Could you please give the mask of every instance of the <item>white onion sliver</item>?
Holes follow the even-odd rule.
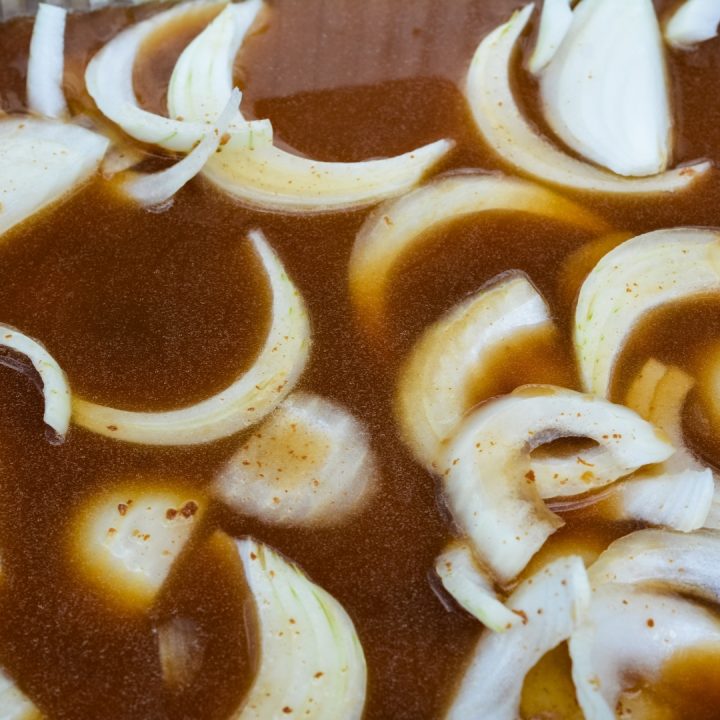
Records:
[[[163,680],[166,686],[175,691],[180,691],[190,686],[202,666],[204,651],[204,643],[197,624],[188,618],[174,617],[157,626],[158,651]]]
[[[77,397],[73,397],[73,422],[89,430],[115,439],[149,445],[184,445],[204,443],[231,435],[258,422],[275,408],[292,389],[302,373],[308,358],[310,343],[310,324],[302,297],[286,273],[281,262],[260,231],[254,231],[248,236],[267,273],[272,293],[272,315],[270,328],[264,344],[252,367],[223,391],[201,402],[176,410],[153,412],[126,411],[93,403]]]
[[[0,711],[4,720],[42,720],[43,716],[38,709],[32,702],[17,686],[5,672],[0,669]]]
[[[560,46],[571,25],[573,18],[573,14],[570,0],[544,0],[542,8],[538,35],[533,52],[527,64],[529,71],[535,75],[539,74],[550,62]]]
[[[720,3],[716,0],[685,0],[673,14],[665,26],[664,33],[667,42],[674,47],[681,49],[686,49],[716,36],[720,22]]]
[[[44,3],[40,3],[35,17],[28,60],[27,75],[27,102],[30,110],[50,118],[60,118],[66,116],[68,111],[63,89],[64,55],[64,37],[67,12],[64,8]]]

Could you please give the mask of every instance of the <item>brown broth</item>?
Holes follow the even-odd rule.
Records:
[[[69,199],[0,238],[0,320],[43,340],[68,373],[74,390],[89,398],[139,410],[177,407],[219,390],[252,360],[268,322],[268,292],[244,234],[253,227],[262,227],[307,301],[314,332],[313,358],[299,386],[342,402],[369,426],[382,469],[381,491],[359,517],[332,529],[280,529],[239,516],[219,505],[211,505],[202,534],[181,560],[150,614],[123,611],[87,587],[67,551],[75,511],[99,491],[133,479],[203,489],[240,442],[234,438],[195,448],[152,448],[112,442],[74,427],[62,447],[45,442],[41,398],[27,378],[0,365],[0,544],[4,572],[0,586],[0,663],[51,720],[223,719],[238,705],[253,676],[254,648],[244,581],[230,550],[212,532],[255,536],[289,555],[345,606],[358,628],[370,668],[366,720],[438,719],[482,629],[476,620],[441,603],[429,578],[434,559],[452,533],[433,479],[414,462],[398,437],[392,409],[396,373],[411,342],[426,325],[464,296],[505,270],[523,270],[546,296],[562,329],[517,353],[498,356],[490,384],[478,384],[477,400],[525,382],[577,382],[568,333],[573,297],[592,260],[610,245],[569,225],[505,213],[486,213],[431,232],[420,250],[405,258],[394,277],[387,330],[379,347],[364,335],[351,312],[346,275],[349,254],[365,210],[299,218],[241,208],[199,178],[182,190],[165,213],[148,213],[120,198],[111,185],[98,178]],[[459,87],[477,42],[515,8],[514,0],[365,0],[271,0],[265,29],[248,39],[235,67],[248,116],[271,117],[279,142],[320,159],[348,161],[403,152],[441,137],[453,137],[458,146],[440,170],[502,167],[476,133]],[[677,161],[720,156],[720,93],[712,92],[720,76],[720,40],[712,40],[695,52],[671,56],[678,115]],[[714,299],[650,317],[635,334],[618,371],[617,395],[649,355],[689,368],[720,330],[720,306]],[[720,225],[720,174],[714,171],[691,192],[660,201],[576,197],[626,235],[679,224]],[[81,79],[91,55],[123,27],[157,10],[152,6],[74,15],[69,19],[65,87],[73,111],[95,113]],[[173,616],[186,617],[200,625],[206,648],[199,682],[179,694],[163,689],[154,627]],[[579,713],[569,684],[567,651],[562,648],[542,660],[527,680],[522,709],[526,718],[575,720]],[[172,62],[201,25],[188,23],[148,43],[136,73],[137,90],[145,107],[161,112]],[[589,561],[630,526],[605,523],[592,509],[565,513],[568,524],[552,538],[533,566],[559,553],[582,552]],[[24,81],[31,20],[0,24],[0,106],[11,113],[25,108]],[[720,445],[701,406],[692,400],[685,421],[690,442],[710,462],[720,463]],[[679,690],[668,718],[720,718],[713,697]],[[690,655],[667,668],[668,687],[683,688],[690,669],[700,668],[709,685],[718,682],[717,660]],[[525,78],[517,82],[529,112],[538,118],[534,86]]]

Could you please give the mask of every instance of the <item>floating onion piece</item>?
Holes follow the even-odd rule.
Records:
[[[462,607],[494,632],[504,632],[520,621],[520,616],[505,606],[497,596],[493,581],[488,572],[477,563],[469,545],[464,542],[452,542],[436,560],[435,570],[445,589],[455,600]]]
[[[216,495],[238,512],[278,525],[331,525],[344,520],[366,502],[375,485],[377,471],[367,432],[361,423],[346,409],[328,400],[311,394],[295,393],[286,399],[249,437],[222,470],[215,484]]]
[[[151,605],[171,570],[173,564],[188,542],[203,513],[205,504],[201,497],[190,495],[180,490],[120,488],[92,501],[83,511],[73,539],[72,555],[80,559],[87,578],[100,586],[114,598],[126,604],[147,607]]]
[[[110,179],[116,175],[132,168],[140,163],[147,155],[144,151],[139,149],[128,143],[117,143],[110,148],[106,154],[100,169],[101,173],[105,179]]]
[[[260,231],[253,231],[248,235],[265,268],[272,292],[272,315],[270,328],[263,347],[250,369],[223,391],[201,402],[176,410],[160,412],[134,412],[95,404],[77,397],[73,397],[73,422],[91,431],[120,440],[149,445],[186,445],[204,443],[231,435],[258,422],[275,408],[292,389],[302,373],[308,358],[310,343],[310,326],[304,303],[299,292],[287,275],[281,262]]]
[[[482,635],[466,673],[446,715],[447,720],[467,720],[472,717],[487,720],[516,720],[519,716],[521,694],[525,676],[542,656],[569,638],[590,602],[590,590],[584,564],[578,556],[567,556],[548,564],[530,578],[521,583],[507,601],[507,605],[514,610],[522,620],[504,633],[487,632]]]
[[[520,171],[550,183],[582,190],[609,193],[641,194],[677,191],[686,187],[711,167],[710,163],[704,162],[673,170],[648,178],[624,178],[571,157],[553,145],[536,131],[524,118],[514,96],[511,86],[512,57],[515,47],[533,12],[533,4],[528,4],[505,24],[496,29],[481,42],[472,61],[467,77],[466,92],[474,118],[479,130],[492,149],[509,164]]]
[[[591,451],[595,457],[601,452],[612,459],[603,466],[615,472],[599,475],[593,463],[583,460],[585,490],[602,487],[647,464],[663,461],[673,453],[672,447],[645,421],[628,409],[591,396],[548,385],[521,387],[513,393],[484,404],[464,421],[449,446],[445,458],[444,491],[454,519],[471,540],[479,558],[490,567],[501,582],[509,582],[520,572],[549,536],[565,523],[546,507],[536,484],[529,453],[533,448],[561,437],[588,437],[599,445]],[[552,490],[545,487],[544,495],[553,495]]]
[[[66,18],[66,9],[44,3],[40,3],[35,18],[30,46],[27,71],[27,102],[30,110],[50,118],[60,118],[69,114],[63,89],[64,55],[64,38]]]
[[[627,240],[603,257],[585,280],[580,291],[575,314],[574,342],[583,387],[590,392],[607,397],[611,388],[612,371],[623,346],[634,327],[647,312],[667,304],[702,294],[720,291],[720,236],[716,231],[690,228],[677,228],[652,232]]]
[[[104,137],[83,128],[51,120],[15,117],[0,120],[0,194],[2,201],[0,208],[0,234],[54,202],[85,181],[97,170],[109,143]]]
[[[199,173],[208,161],[219,149],[229,124],[238,110],[241,98],[240,90],[234,89],[225,107],[218,117],[214,125],[208,127],[203,138],[197,146],[181,160],[167,169],[151,174],[136,175],[123,183],[123,188],[126,193],[143,205],[150,207],[164,205],[188,182]]]
[[[442,178],[398,199],[382,205],[369,216],[358,233],[349,264],[349,281],[351,297],[360,317],[370,328],[377,330],[381,328],[389,281],[396,264],[401,257],[422,239],[427,231],[442,224],[472,214],[491,211],[526,212],[540,217],[569,223],[592,232],[602,232],[605,226],[601,219],[581,207],[542,187],[526,181],[495,175],[460,174]]]
[[[627,0],[611,4],[603,0],[582,0],[574,11],[571,25],[560,46],[540,76],[540,88],[545,116],[550,126],[562,141],[582,156],[622,176],[642,176],[655,175],[666,170],[672,151],[672,120],[665,68],[663,42],[652,0]]]
[[[0,716],[5,720],[42,720],[42,715],[32,702],[22,692],[4,671],[0,670]]]
[[[473,380],[479,376],[497,349],[523,333],[553,326],[548,306],[527,277],[517,272],[503,276],[459,304],[424,332],[412,350],[400,374],[397,398],[397,413],[404,436],[418,460],[431,470],[437,467],[446,446],[470,406],[469,393]]]
[[[560,46],[572,23],[573,15],[570,0],[544,0],[542,8],[538,35],[534,49],[527,65],[530,72],[537,75],[548,65]]]
[[[0,348],[6,348],[25,356],[29,360],[40,377],[45,404],[43,420],[62,442],[69,428],[71,412],[71,394],[66,375],[55,360],[39,342],[11,327],[4,325],[0,325]]]
[[[262,720],[286,717],[311,717],[315,720],[360,720],[364,708],[367,674],[363,650],[350,617],[334,598],[314,583],[295,565],[287,561],[269,547],[249,538],[237,542],[247,581],[254,600],[257,619],[260,657],[257,672],[251,688],[239,709],[230,715],[230,720]]]
[[[680,49],[687,49],[698,43],[708,40],[716,36],[720,19],[720,4],[715,0],[686,0],[673,14],[665,26],[664,33],[667,42],[674,47]]]
[[[203,643],[197,624],[190,619],[179,617],[174,617],[157,627],[158,649],[163,681],[172,690],[179,691],[190,686],[199,671],[202,664],[204,650]]]

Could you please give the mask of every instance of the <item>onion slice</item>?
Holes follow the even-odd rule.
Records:
[[[180,409],[161,412],[147,412],[127,411],[96,404],[77,397],[73,397],[73,422],[91,431],[120,440],[150,445],[186,445],[204,443],[231,435],[258,422],[275,408],[290,392],[304,370],[310,348],[310,326],[304,303],[299,292],[287,275],[281,262],[260,231],[250,232],[249,238],[262,262],[270,284],[272,295],[272,315],[270,328],[263,347],[251,368],[223,391],[203,401]]]
[[[459,174],[441,178],[399,199],[385,203],[368,216],[356,238],[349,265],[349,284],[352,301],[361,320],[373,331],[381,331],[388,285],[394,269],[400,257],[421,241],[428,231],[457,219],[474,214],[489,211],[524,212],[543,218],[566,222],[591,232],[603,232],[606,226],[600,218],[574,203],[542,187],[526,181],[497,175]]]
[[[157,627],[158,651],[163,680],[166,686],[174,691],[181,691],[190,686],[202,666],[204,651],[203,641],[197,624],[188,618],[178,617],[173,617]]]
[[[315,720],[360,720],[364,708],[367,674],[363,650],[350,617],[334,598],[314,583],[298,568],[269,547],[252,539],[237,540],[237,547],[254,601],[258,628],[260,659],[255,679],[241,706],[230,716],[231,720],[262,720],[272,718],[312,716]]]
[[[605,486],[647,464],[664,461],[674,450],[649,424],[627,408],[569,390],[546,385],[522,387],[511,394],[486,403],[465,420],[447,449],[444,465],[444,492],[454,519],[471,540],[480,559],[490,567],[501,582],[509,582],[520,572],[549,536],[565,523],[545,506],[535,482],[535,474],[530,464],[529,452],[532,448],[561,437],[588,437],[599,445],[590,452],[596,457],[601,454],[611,457],[602,468],[615,470],[609,474],[598,474],[594,463],[578,457],[575,464],[583,465],[585,488],[589,490]],[[545,487],[545,494],[552,494],[552,490]]]
[[[472,717],[486,720],[516,720],[519,716],[521,694],[525,676],[540,659],[544,655],[569,637],[583,616],[590,601],[590,590],[586,573],[582,560],[575,556],[567,556],[554,561],[520,584],[506,603],[524,620],[503,633],[486,632],[482,635],[456,694],[445,717],[449,720],[467,720]]]
[[[575,314],[574,342],[583,388],[600,396],[609,396],[611,387],[612,372],[623,345],[638,321],[648,312],[667,304],[702,294],[720,291],[720,236],[716,231],[690,228],[677,228],[651,232],[631,239],[618,246],[601,259],[584,282],[580,291]]]
[[[0,711],[1,715],[4,720],[42,720],[42,715],[32,702],[22,692],[4,671],[0,669]]]
[[[670,45],[679,49],[687,49],[698,43],[708,40],[716,36],[720,22],[720,4],[715,0],[685,0],[672,15],[665,26],[664,33],[665,38]]]
[[[513,339],[531,331],[552,328],[553,324],[547,304],[526,276],[520,273],[503,275],[458,305],[425,331],[410,353],[400,373],[397,395],[396,412],[404,437],[417,459],[430,470],[436,469],[447,444],[470,407],[469,393],[473,380],[480,376],[495,352]]]
[[[272,524],[285,525],[331,525],[345,520],[350,515],[359,511],[374,488],[377,474],[376,463],[370,446],[368,433],[361,423],[345,408],[316,395],[294,392],[247,439],[222,470],[214,485],[216,495],[235,510]]]
[[[510,165],[521,172],[551,183],[581,190],[608,193],[641,194],[673,192],[685,188],[712,166],[709,162],[701,162],[646,178],[624,178],[571,157],[556,147],[541,135],[525,120],[513,94],[511,79],[512,58],[518,39],[524,30],[533,12],[533,4],[528,4],[484,39],[478,47],[469,69],[466,84],[466,92],[474,119],[480,132],[493,150]]]
[[[69,426],[71,411],[71,394],[66,375],[55,360],[39,342],[11,327],[4,325],[0,325],[0,348],[6,348],[25,356],[31,363],[41,379],[45,405],[43,419],[61,441],[65,439]]]
[[[64,55],[64,37],[67,12],[64,8],[44,3],[39,3],[34,23],[30,46],[27,71],[27,102],[30,110],[50,118],[61,118],[69,114],[63,89]]]
[[[550,62],[563,41],[573,21],[573,14],[570,0],[543,0],[538,35],[534,49],[527,64],[529,71],[535,75],[539,74]]]

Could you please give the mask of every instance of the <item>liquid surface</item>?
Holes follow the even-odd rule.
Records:
[[[0,365],[0,663],[50,719],[224,719],[238,706],[253,677],[254,649],[244,581],[226,545],[210,539],[215,528],[237,537],[250,534],[289,555],[344,605],[356,625],[370,667],[366,720],[440,718],[482,628],[474,619],[439,600],[429,572],[452,532],[433,479],[413,461],[398,435],[392,409],[396,375],[405,353],[422,328],[500,271],[524,270],[547,298],[560,327],[557,335],[498,360],[492,379],[478,379],[478,399],[525,382],[577,382],[568,332],[574,294],[591,263],[576,254],[597,238],[566,225],[507,213],[475,216],[432,232],[417,252],[403,260],[393,280],[388,324],[380,341],[366,338],[351,311],[347,288],[347,262],[365,211],[302,218],[254,212],[234,204],[199,178],[184,188],[166,212],[148,213],[119,198],[110,184],[98,179],[62,204],[0,238],[0,319],[43,341],[67,372],[74,390],[86,398],[136,410],[179,407],[223,388],[248,365],[262,342],[268,319],[268,291],[245,236],[251,228],[262,227],[308,304],[314,339],[311,362],[298,387],[340,401],[367,425],[382,469],[381,490],[358,518],[328,530],[280,529],[241,517],[218,504],[210,506],[203,533],[183,558],[151,614],[123,612],[86,585],[67,550],[75,511],[101,490],[139,479],[202,491],[242,440],[238,437],[195,448],[148,448],[113,442],[74,428],[62,447],[45,442],[41,397],[26,377]],[[248,116],[271,118],[279,142],[318,159],[347,161],[400,153],[445,136],[457,146],[440,171],[458,168],[502,169],[473,128],[460,86],[476,44],[516,7],[512,0],[403,0],[272,0],[266,30],[248,39],[235,67]],[[720,41],[712,40],[693,53],[671,55],[678,133],[676,160],[720,159],[720,92]],[[617,373],[618,398],[634,372],[650,355],[695,371],[704,350],[720,332],[720,303],[710,298],[648,319],[634,336]],[[660,201],[578,198],[624,236],[675,225],[720,225],[720,173],[713,172],[689,193]],[[108,10],[69,18],[65,89],[74,112],[92,110],[81,79],[87,60],[116,32],[158,8]],[[205,649],[197,683],[177,693],[163,688],[157,646],[157,627],[178,616],[200,627]],[[561,649],[545,658],[529,677],[522,703],[525,718],[578,718],[569,678],[567,652]],[[716,656],[678,658],[653,691],[671,718],[719,718],[714,696],[679,689],[672,702],[665,695],[698,667],[710,686],[720,680]],[[135,73],[138,94],[146,108],[162,111],[166,81],[181,47],[203,26],[199,19],[148,45]],[[16,20],[0,25],[0,105],[8,112],[22,111],[30,20]],[[588,510],[572,512],[535,563],[559,553],[580,552],[589,560],[629,527],[605,524]],[[720,463],[720,443],[707,414],[693,395],[685,418],[689,443],[709,462]],[[533,84],[520,77],[518,87],[531,114],[537,110]]]

